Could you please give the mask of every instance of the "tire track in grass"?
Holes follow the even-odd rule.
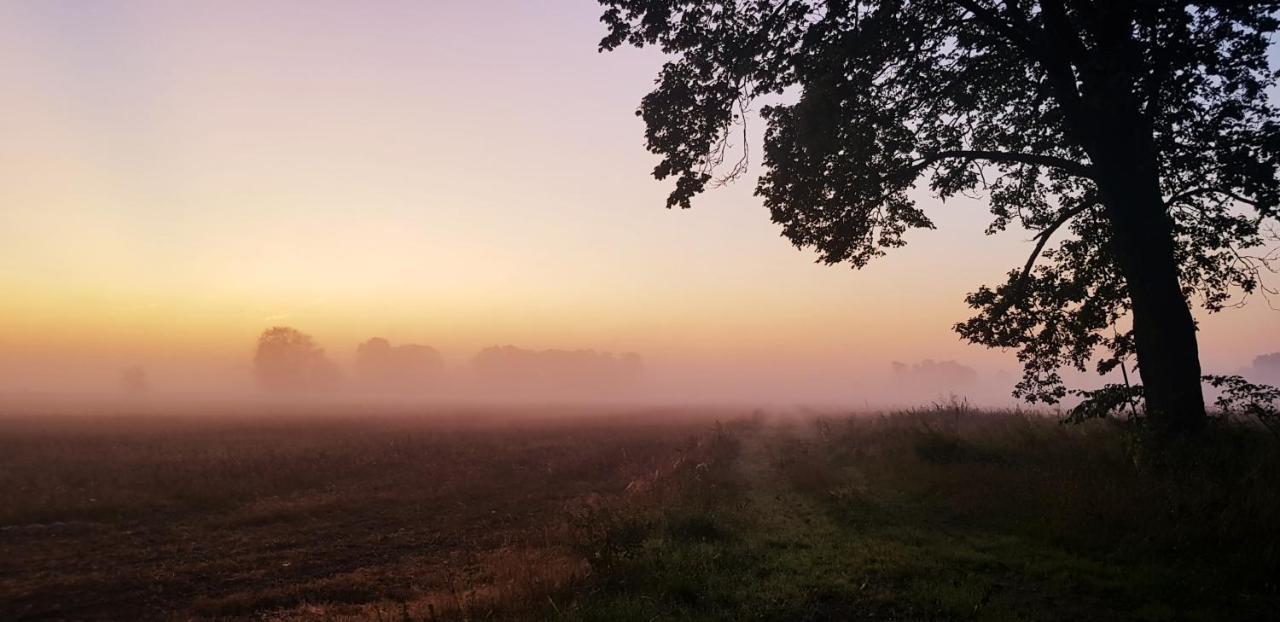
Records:
[[[817,498],[800,490],[784,470],[788,445],[808,442],[790,421],[782,421],[743,433],[739,460],[735,466],[745,495],[741,507],[744,521],[749,527],[744,530],[744,543],[758,562],[754,570],[754,595],[764,602],[751,607],[766,613],[762,618],[809,620],[883,618],[884,605],[865,600],[869,583],[862,561],[866,556],[865,545],[835,522]]]

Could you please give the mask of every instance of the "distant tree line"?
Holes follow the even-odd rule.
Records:
[[[440,353],[430,346],[415,344],[394,345],[385,338],[375,337],[357,345],[350,377],[346,376],[311,336],[291,327],[278,326],[267,329],[259,336],[253,362],[253,376],[258,387],[267,392],[285,394],[309,394],[335,391],[341,386],[350,390],[403,395],[467,389],[527,395],[542,392],[590,393],[618,389],[633,384],[641,375],[641,358],[635,353],[615,354],[590,350],[530,350],[508,345],[486,348],[476,355],[462,376],[451,374]]]

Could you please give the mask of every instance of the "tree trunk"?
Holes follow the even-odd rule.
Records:
[[[1085,47],[1059,3],[1053,3],[1057,11],[1047,12],[1049,29],[1065,49],[1057,62],[1065,64],[1064,108],[1073,111],[1069,127],[1092,161],[1098,191],[1111,225],[1112,250],[1130,296],[1136,352],[1149,420],[1159,433],[1175,436],[1196,434],[1207,420],[1202,389],[1195,321],[1180,286],[1172,224],[1162,195],[1154,132],[1133,92],[1145,60],[1132,38],[1134,6],[1130,3],[1097,3],[1097,12],[1087,23],[1095,40],[1089,60],[1071,67],[1070,55]],[[1081,85],[1076,102],[1077,79]]]
[[[1202,428],[1206,420],[1195,322],[1180,285],[1170,218],[1164,205],[1154,167],[1135,166],[1131,160],[1099,178],[1099,189],[1112,225],[1112,243],[1118,266],[1125,279],[1132,305],[1133,328],[1139,372],[1143,383],[1149,420],[1158,433],[1169,436],[1193,435]],[[1120,147],[1117,152],[1133,152]]]

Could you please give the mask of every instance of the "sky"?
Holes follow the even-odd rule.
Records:
[[[599,8],[590,0],[379,2],[376,9],[353,2],[89,2],[48,0],[0,3],[0,208],[0,392],[111,388],[121,366],[144,364],[157,387],[184,390],[245,384],[255,338],[265,327],[288,324],[314,336],[340,362],[368,337],[431,345],[457,366],[488,345],[639,352],[656,383],[677,394],[812,396],[858,402],[860,390],[888,374],[891,361],[955,360],[1004,387],[1018,370],[1012,355],[962,343],[949,327],[968,317],[963,294],[1021,264],[1032,246],[1025,231],[983,237],[989,216],[980,202],[922,200],[939,229],[910,234],[909,244],[861,271],[820,264],[782,238],[746,179],[698,198],[692,210],[663,209],[668,186],[649,177],[656,158],[643,149],[643,124],[633,115],[663,59],[651,50],[597,54]],[[1207,370],[1238,370],[1259,354],[1280,350],[1280,314],[1260,302],[1201,319],[1202,359]]]

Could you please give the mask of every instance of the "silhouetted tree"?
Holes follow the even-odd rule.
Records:
[[[422,390],[438,380],[444,371],[443,359],[436,350],[428,346],[409,344],[393,346],[384,338],[373,338],[357,346],[355,366],[356,375],[359,381],[368,388],[399,391]]]
[[[978,314],[955,328],[969,342],[1016,350],[1025,370],[1014,395],[1051,404],[1067,395],[1058,370],[1067,365],[1083,370],[1095,360],[1095,348],[1110,352],[1095,364],[1105,374],[1136,354],[1150,420],[1167,433],[1194,432],[1206,419],[1194,320],[1187,300],[1193,296],[1212,312],[1257,289],[1264,262],[1247,251],[1264,246],[1264,219],[1275,219],[1280,198],[1280,115],[1265,93],[1275,78],[1267,59],[1268,38],[1277,30],[1276,1],[1212,0],[601,0],[608,32],[600,48],[654,45],[672,57],[638,110],[647,125],[647,148],[662,157],[654,177],[677,179],[667,205],[689,207],[692,196],[744,173],[747,159],[726,156],[751,103],[764,95],[786,103],[765,106],[764,170],[756,191],[794,245],[817,249],[822,262],[859,266],[903,243],[907,230],[934,226],[908,193],[922,178],[939,198],[984,191],[994,216],[988,234],[1015,224],[1035,233],[1032,255],[997,287],[981,287],[966,299]]]
[[[326,356],[324,350],[316,345],[310,336],[293,328],[276,326],[266,330],[259,336],[254,361],[254,376],[259,386],[264,389],[279,392],[307,392],[332,388],[340,378],[339,370]]]

